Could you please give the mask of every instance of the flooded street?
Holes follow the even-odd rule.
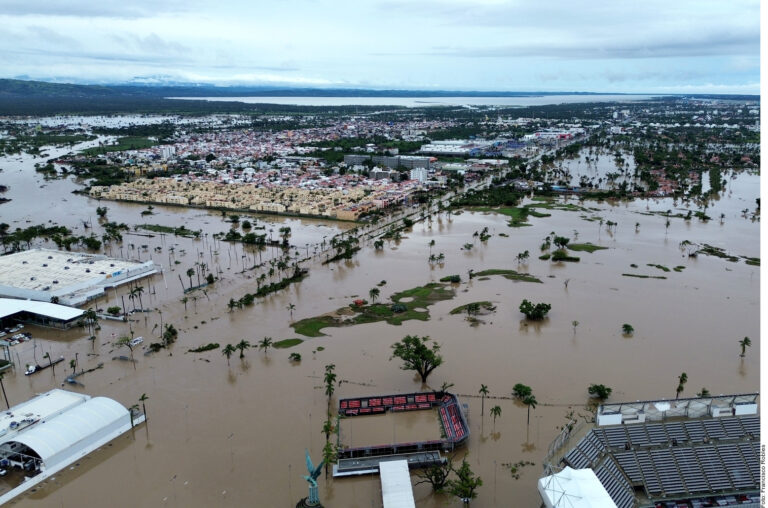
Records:
[[[148,422],[12,503],[25,506],[51,507],[92,505],[95,499],[126,507],[294,506],[306,493],[304,450],[309,449],[315,464],[320,460],[327,400],[322,382],[325,365],[334,363],[340,383],[333,398],[419,391],[421,382],[391,358],[391,345],[406,335],[427,335],[441,344],[444,362],[427,380],[433,390],[448,382],[461,403],[469,404],[470,442],[455,454],[458,461],[466,453],[473,470],[484,480],[474,507],[541,505],[535,484],[548,446],[571,409],[586,415],[587,386],[599,382],[614,389],[610,401],[674,398],[678,375],[685,371],[689,379],[682,397],[691,397],[705,387],[713,394],[753,392],[759,388],[759,305],[760,267],[711,256],[686,257],[682,240],[724,248],[730,255],[759,257],[759,223],[742,216],[742,209],[754,210],[759,193],[759,175],[742,174],[728,182],[723,196],[706,210],[711,221],[671,219],[649,213],[686,208],[670,199],[607,203],[569,201],[590,211],[543,210],[549,217],[529,217],[530,227],[510,228],[504,215],[467,211],[418,223],[397,242],[388,240],[379,252],[367,243],[351,260],[322,265],[313,248],[356,224],[272,216],[251,216],[265,232],[291,226],[290,244],[308,260],[309,277],[241,309],[228,310],[227,301],[256,290],[258,270],[242,270],[259,262],[259,252],[211,238],[230,227],[220,212],[155,205],[152,215],[141,216],[147,205],[99,201],[70,193],[80,187],[70,179],[45,182],[32,165],[43,160],[25,156],[0,158],[0,184],[11,186],[4,196],[13,200],[0,206],[0,220],[16,228],[52,221],[86,235],[84,220],[101,236],[95,207],[108,206],[108,220],[131,225],[122,243],[110,246],[112,256],[154,260],[166,271],[143,281],[145,313],[134,314],[130,323],[103,320],[94,343],[82,328],[62,332],[27,325],[35,340],[11,348],[18,367],[3,379],[11,405],[62,384],[69,360],[78,354],[79,368],[105,367],[80,377],[85,387],[66,388],[93,395],[104,395],[130,407],[145,392]],[[337,310],[379,286],[383,302],[394,293],[459,273],[454,298],[429,306],[430,319],[394,326],[383,322],[322,330],[327,336],[312,338],[298,336],[290,326],[291,310],[295,321]],[[353,418],[342,423],[342,442],[353,446],[439,438],[439,425],[432,410],[405,414]],[[381,506],[379,477],[321,479],[320,499],[327,506],[360,507]],[[158,341],[163,323],[173,323],[180,335],[171,349],[148,355],[136,350],[137,366],[112,358],[128,353],[114,348],[114,339],[132,332],[149,343]],[[264,336],[277,340],[300,337],[306,341],[290,349],[247,350],[243,359],[234,354],[229,364],[219,348],[202,354],[186,351],[213,341],[224,345],[245,339],[255,346]],[[540,261],[540,245],[551,232],[608,249],[574,253],[579,263]],[[190,283],[185,273],[196,261],[206,263],[221,280],[182,301],[182,286]],[[468,271],[496,268],[529,272],[543,283],[518,282],[497,275],[466,280]],[[448,314],[457,306],[489,300],[497,309],[472,327],[464,314]],[[133,230],[134,224],[156,224],[202,231],[200,240]],[[523,298],[553,305],[544,322],[527,323],[518,308]],[[54,370],[24,377],[23,365],[40,361],[44,353],[68,359]],[[510,398],[514,383],[530,385],[540,405],[530,412]],[[459,505],[454,500],[432,495],[424,484],[414,487],[418,506]],[[95,303],[100,307],[131,305],[126,285]],[[504,464],[523,460],[535,462],[515,481]],[[753,337],[753,347],[740,359],[739,339]],[[493,237],[483,244],[472,235],[486,226]],[[445,263],[429,265],[429,253],[445,253]],[[481,415],[480,384],[491,390]],[[503,411],[494,424],[488,412],[496,404]],[[261,252],[264,262],[281,254],[269,248]],[[624,322],[635,327],[632,338],[621,335]],[[527,249],[531,258],[519,265],[515,256]],[[610,230],[592,216],[619,224]],[[663,276],[667,279],[628,277],[621,274]],[[290,352],[301,354],[301,362],[289,362]]]

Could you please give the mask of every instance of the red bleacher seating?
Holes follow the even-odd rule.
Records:
[[[419,405],[418,403],[418,408],[421,409],[428,409],[432,406],[428,403],[420,403]]]
[[[407,401],[406,397],[402,396],[398,396],[394,398],[394,403],[397,404],[406,404],[407,402]]]
[[[352,408],[359,408],[361,404],[360,400],[350,400],[349,403],[349,407]]]
[[[391,397],[386,397],[382,399],[384,405],[389,406],[393,404],[393,398]]]
[[[379,398],[372,398],[368,400],[368,405],[369,407],[380,406],[381,404],[381,399]]]
[[[422,403],[427,401],[427,399],[426,395],[416,395],[415,398],[415,402],[418,403]]]
[[[349,416],[356,415],[358,414],[358,410],[356,409],[349,409],[346,411],[346,415]]]
[[[427,397],[429,402],[434,402],[436,399],[435,394],[433,393],[429,393]]]
[[[340,402],[340,408],[342,409],[346,409],[348,406],[347,402],[348,401],[344,400]]]
[[[366,414],[371,412],[371,408],[361,408],[360,410],[360,414]]]

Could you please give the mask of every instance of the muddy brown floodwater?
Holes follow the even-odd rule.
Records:
[[[15,227],[51,221],[83,230],[81,221],[91,218],[98,235],[95,206],[108,205],[110,221],[180,226],[205,231],[200,240],[163,235],[125,237],[122,255],[155,259],[166,272],[143,281],[145,314],[135,314],[130,324],[103,320],[96,340],[91,344],[82,328],[63,332],[27,326],[36,339],[12,349],[20,367],[4,378],[11,404],[61,385],[68,360],[77,354],[81,368],[104,367],[80,378],[85,386],[68,389],[111,397],[130,407],[146,392],[148,422],[66,470],[14,504],[39,507],[70,507],[99,504],[130,507],[293,506],[306,492],[304,450],[309,449],[316,463],[321,455],[326,404],[322,377],[325,365],[333,363],[341,383],[332,399],[363,395],[412,392],[421,388],[419,381],[390,359],[390,345],[407,334],[428,335],[441,344],[445,362],[427,380],[433,389],[449,382],[469,411],[471,438],[456,458],[466,457],[484,483],[473,506],[540,506],[535,485],[547,447],[570,409],[584,413],[588,384],[601,382],[613,388],[613,401],[673,397],[681,371],[689,375],[683,396],[693,396],[704,387],[714,394],[757,391],[759,384],[759,267],[708,256],[685,258],[678,245],[684,240],[720,246],[733,255],[759,256],[759,224],[740,215],[759,195],[759,177],[745,174],[730,181],[723,196],[709,207],[710,222],[672,220],[667,231],[664,218],[647,212],[682,208],[669,199],[616,204],[585,202],[591,213],[553,210],[550,217],[530,218],[530,227],[509,228],[503,215],[468,212],[415,225],[400,242],[387,242],[381,252],[367,245],[351,260],[322,266],[317,258],[306,263],[310,277],[248,307],[228,312],[227,301],[255,290],[258,271],[239,272],[259,254],[212,240],[211,235],[229,228],[217,212],[157,206],[152,216],[141,217],[144,205],[102,202],[71,194],[77,185],[69,180],[45,182],[32,169],[35,159],[26,157],[0,159],[0,183],[10,184],[12,202],[0,206],[0,218]],[[289,325],[291,303],[295,321],[333,311],[382,282],[381,298],[453,274],[462,275],[453,299],[430,306],[431,319],[394,326],[382,323],[323,330],[328,336],[311,338],[291,349],[248,350],[243,360],[234,355],[229,366],[220,349],[197,355],[186,350],[210,342],[229,343],[298,337]],[[440,432],[431,411],[406,416],[376,417],[376,424],[363,427],[364,419],[342,422],[342,437],[358,444],[381,444],[402,436],[431,437]],[[382,506],[378,477],[320,480],[320,498],[327,506],[354,507]],[[180,336],[171,350],[145,356],[137,350],[137,368],[115,358],[114,338],[131,333],[157,339],[161,321],[178,327]],[[343,223],[263,217],[256,219],[275,230],[287,222],[293,229],[291,243],[311,254],[315,244],[351,226]],[[542,239],[551,232],[609,248],[592,253],[578,252],[579,263],[554,263],[538,259]],[[221,280],[183,305],[179,279],[198,257],[216,270]],[[510,281],[499,276],[465,281],[468,269],[511,268],[539,276],[541,284]],[[497,306],[476,328],[450,310],[460,305],[487,299]],[[509,398],[513,384],[520,382],[531,386],[539,404],[526,424],[526,409]],[[68,359],[56,369],[25,378],[22,366],[47,353]],[[526,323],[517,308],[523,298],[553,305],[542,323]],[[414,491],[418,506],[434,507],[459,504],[418,485]],[[129,300],[124,286],[95,303],[102,308]],[[465,252],[460,248],[486,225],[493,237]],[[515,481],[504,465],[522,460],[535,462]],[[445,263],[431,267],[428,262],[430,240],[436,240],[432,252],[445,254]],[[619,223],[612,231],[581,216],[596,216]],[[753,337],[753,347],[740,359],[738,339]],[[482,416],[478,391],[483,383],[491,390]],[[664,275],[666,279],[629,278],[621,273]],[[494,427],[488,410],[496,404],[503,410]],[[519,267],[515,255],[528,249],[532,257]],[[622,337],[622,323],[634,326],[634,337]],[[648,264],[686,268],[666,273]],[[300,363],[288,362],[292,351],[302,355]],[[112,255],[120,255],[120,245],[112,245]]]

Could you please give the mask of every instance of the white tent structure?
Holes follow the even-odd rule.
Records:
[[[24,480],[16,487],[0,495],[0,506],[131,429],[133,425],[144,421],[144,415],[131,419],[130,411],[114,400],[104,397],[94,397],[58,389],[54,389],[15,406],[0,415],[0,457],[8,467],[15,467],[24,471]]]
[[[538,484],[538,489],[545,506],[549,508],[616,508],[616,505],[592,469],[574,469],[566,467],[559,472],[539,479]]]

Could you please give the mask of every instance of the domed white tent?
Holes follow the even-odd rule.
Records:
[[[616,505],[597,477],[592,469],[574,469],[566,467],[559,472],[539,479],[538,484],[538,489],[546,508],[616,508]]]

